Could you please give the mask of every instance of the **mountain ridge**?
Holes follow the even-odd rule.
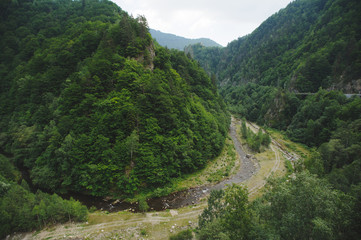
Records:
[[[199,43],[206,47],[223,47],[223,46],[208,38],[201,38],[193,39],[187,38],[173,34],[169,33],[165,33],[158,30],[152,29],[150,29],[150,32],[153,38],[157,39],[156,40],[161,46],[166,47],[173,49],[184,50],[185,47],[192,44],[197,44]]]

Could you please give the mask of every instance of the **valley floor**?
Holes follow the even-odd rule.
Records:
[[[110,213],[103,211],[99,211],[90,214],[88,222],[84,223],[71,223],[60,225],[50,227],[41,231],[23,234],[19,234],[11,237],[12,240],[19,239],[168,239],[169,236],[182,230],[189,228],[193,229],[197,227],[198,217],[202,212],[206,204],[206,197],[201,197],[195,205],[190,205],[176,209],[168,209],[163,211],[143,213],[133,213],[129,211],[123,211],[114,213]],[[286,172],[284,162],[286,159],[295,158],[296,154],[289,154],[290,149],[285,145],[291,145],[274,132],[271,136],[278,136],[280,140],[273,140],[269,148],[261,153],[253,155],[241,137],[239,131],[241,122],[237,118],[232,118],[232,124],[228,141],[232,139],[234,145],[226,144],[225,148],[232,148],[231,150],[236,153],[236,161],[232,163],[229,159],[230,151],[224,150],[221,156],[215,160],[205,169],[201,172],[208,171],[213,172],[213,175],[208,173],[208,177],[201,180],[200,176],[205,174],[190,176],[188,180],[199,186],[203,183],[209,183],[210,178],[227,164],[232,164],[231,176],[228,178],[223,177],[219,183],[209,188],[221,188],[230,183],[245,184],[249,190],[249,197],[251,201],[261,194],[267,178],[272,175],[282,175]],[[248,123],[248,125],[253,131],[257,131],[258,126]]]

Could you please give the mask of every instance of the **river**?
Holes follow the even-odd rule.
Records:
[[[237,160],[241,162],[241,166],[238,172],[230,177],[223,180],[216,184],[200,186],[171,194],[167,196],[156,198],[148,199],[147,202],[151,210],[159,211],[167,209],[175,209],[190,205],[198,204],[201,199],[209,195],[210,191],[223,189],[228,184],[236,183],[237,184],[243,182],[248,179],[259,170],[258,164],[248,157],[244,151],[241,144],[237,138],[236,127],[239,121],[232,117],[229,133],[232,139],[237,155]],[[73,197],[89,207],[94,206],[98,209],[113,212],[127,210],[138,212],[138,207],[137,203],[132,204],[127,202],[117,200],[113,200],[77,195],[73,195]]]

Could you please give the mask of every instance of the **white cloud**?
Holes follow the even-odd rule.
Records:
[[[210,38],[223,45],[251,32],[270,16],[282,8],[286,7],[291,0],[191,0],[112,0],[116,3],[123,9],[134,16],[143,15],[147,18],[149,26],[154,29],[190,38],[196,38],[205,37]]]

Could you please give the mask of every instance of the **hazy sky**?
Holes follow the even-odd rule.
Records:
[[[144,15],[148,21],[149,27],[166,33],[170,33],[189,38],[198,38],[203,37],[210,38],[215,41],[224,46],[228,43],[251,32],[270,16],[279,10],[286,7],[292,0],[111,0],[116,3],[124,10],[135,17],[139,15]]]

